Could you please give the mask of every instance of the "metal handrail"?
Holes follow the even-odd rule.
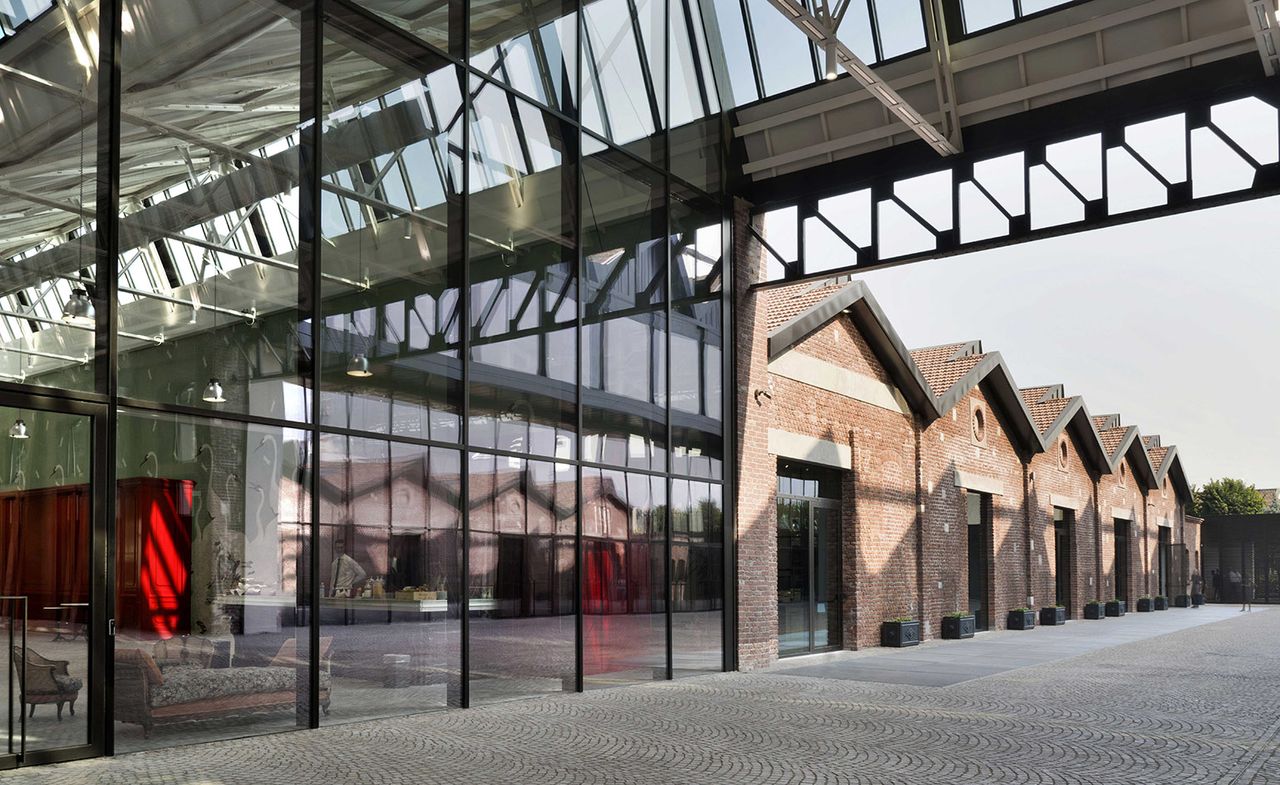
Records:
[[[16,756],[20,763],[25,756],[26,736],[26,712],[24,708],[26,692],[27,656],[28,597],[24,595],[6,596],[0,594],[0,602],[8,604],[16,602],[21,605],[21,635],[22,665],[19,671],[19,705],[18,709],[20,732]],[[13,719],[14,697],[14,682],[11,674],[8,683],[8,699],[7,750],[9,755],[14,755]],[[14,623],[16,616],[9,612],[8,639],[8,652],[11,673],[16,666],[13,659],[14,643]]]

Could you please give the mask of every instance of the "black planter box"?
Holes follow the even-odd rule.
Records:
[[[1111,601],[1106,603],[1106,616],[1121,617],[1126,614],[1126,601]]]
[[[1034,629],[1036,625],[1036,612],[1032,610],[1022,611],[1013,610],[1008,613],[1007,622],[1008,629],[1013,630],[1027,630]]]
[[[1154,610],[1153,600],[1149,598],[1139,598],[1137,605],[1137,611],[1141,613],[1150,612]]]
[[[1084,608],[1085,619],[1090,620],[1104,620],[1106,615],[1104,605],[1100,603],[1093,603],[1091,604],[1086,604]]]
[[[1203,594],[1191,594],[1192,607],[1199,607],[1205,603],[1204,596]]]
[[[1154,610],[1159,611],[1164,611],[1168,609],[1168,601],[1166,597],[1154,597],[1153,604]]]
[[[888,647],[905,647],[918,645],[920,641],[920,621],[897,622],[883,622],[881,633],[881,645]]]
[[[942,621],[942,639],[968,639],[974,637],[976,628],[976,618],[973,614],[956,617],[944,617]]]
[[[1190,595],[1177,595],[1175,598],[1175,607],[1186,608],[1191,607],[1191,599]]]
[[[1041,626],[1056,626],[1065,624],[1067,620],[1066,608],[1051,606],[1041,608],[1039,614],[1039,622]]]

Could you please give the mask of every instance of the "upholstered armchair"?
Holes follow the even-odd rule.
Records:
[[[29,648],[13,646],[12,656],[15,667],[25,669],[26,680],[24,702],[30,706],[29,716],[33,716],[37,704],[56,704],[58,721],[62,720],[63,704],[69,704],[70,714],[75,716],[75,703],[83,686],[82,680],[69,674],[69,661],[47,659]]]

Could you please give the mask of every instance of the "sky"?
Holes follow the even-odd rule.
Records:
[[[984,350],[1001,352],[1020,387],[1062,383],[1069,395],[1082,395],[1092,415],[1119,413],[1123,424],[1137,425],[1143,435],[1160,434],[1165,445],[1176,444],[1189,481],[1199,485],[1213,478],[1237,477],[1260,488],[1280,487],[1280,249],[1275,225],[1280,221],[1280,197],[1274,197],[860,274],[909,348],[981,338]]]

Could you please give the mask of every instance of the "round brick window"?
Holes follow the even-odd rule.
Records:
[[[1069,452],[1066,438],[1062,438],[1059,440],[1058,451],[1058,457],[1059,463],[1062,468],[1066,468],[1068,464]]]
[[[975,441],[981,443],[985,443],[985,413],[982,407],[975,407],[972,416],[972,434]]]

